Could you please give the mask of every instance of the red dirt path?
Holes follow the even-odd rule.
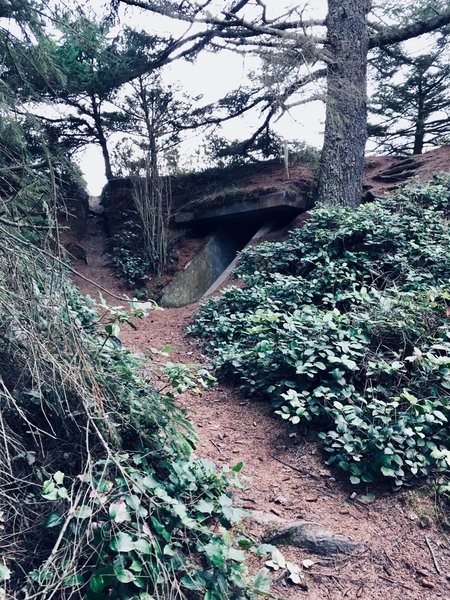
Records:
[[[324,558],[291,548],[282,548],[286,557],[300,563],[308,557],[315,563],[306,574],[309,591],[280,583],[274,590],[286,599],[335,600],[343,598],[370,600],[426,600],[450,598],[450,541],[437,527],[435,507],[428,491],[402,492],[395,495],[385,492],[376,492],[376,500],[368,505],[335,471],[330,471],[323,462],[320,448],[311,436],[288,427],[273,416],[269,405],[259,402],[248,402],[238,388],[221,383],[201,396],[186,395],[179,401],[197,428],[200,439],[197,451],[198,456],[210,458],[218,464],[233,464],[241,460],[245,463],[244,475],[249,478],[243,490],[236,492],[236,502],[246,508],[261,510],[293,520],[299,518],[317,521],[333,531],[345,534],[361,543],[360,548],[350,557]],[[206,364],[207,360],[193,339],[186,336],[186,327],[193,318],[197,305],[184,308],[155,311],[137,324],[137,331],[124,330],[122,338],[125,345],[144,354],[151,347],[159,348],[168,343],[175,348],[171,361]],[[80,273],[120,296],[125,291],[115,278],[104,253],[105,241],[99,218],[92,215],[87,236],[83,244],[87,252],[88,265],[80,262],[76,266]],[[76,278],[82,292],[97,298],[98,288],[84,279]],[[261,527],[249,523],[247,531],[255,538],[261,534]],[[433,548],[440,574],[436,570],[425,537]],[[102,291],[107,302],[118,304],[117,300]]]

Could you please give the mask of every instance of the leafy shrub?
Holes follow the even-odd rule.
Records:
[[[111,241],[112,263],[116,270],[117,275],[129,288],[139,287],[143,285],[147,279],[152,267],[143,249],[143,242],[141,229],[137,223],[131,220],[127,220],[123,225],[122,231],[112,237]]]
[[[447,259],[450,248],[450,235],[447,219],[450,209],[450,178],[441,175],[434,183],[402,190],[394,196],[354,209],[342,207],[318,207],[303,228],[295,230],[287,241],[252,247],[241,254],[237,273],[247,284],[244,288],[231,287],[202,307],[191,332],[204,337],[218,370],[237,378],[248,394],[270,399],[281,417],[295,425],[307,421],[317,426],[330,462],[349,472],[353,484],[386,476],[398,485],[411,478],[450,469],[450,439],[448,434],[450,377],[450,336],[448,322],[450,291],[450,266]]]
[[[1,412],[0,459],[3,467],[0,471],[0,547],[8,551],[2,557],[0,572],[1,593],[9,598],[58,596],[91,600],[106,598],[162,599],[207,598],[211,600],[252,598],[267,590],[267,578],[260,574],[253,584],[247,575],[245,556],[227,530],[242,514],[233,507],[229,486],[243,465],[220,472],[212,464],[193,457],[196,436],[184,414],[173,403],[177,391],[197,386],[206,377],[203,372],[195,374],[177,365],[169,365],[162,374],[144,367],[143,359],[120,347],[119,327],[130,318],[122,309],[102,310],[102,317],[79,296],[65,276],[61,264],[1,224],[0,247],[0,408]],[[133,304],[135,317],[144,308]]]

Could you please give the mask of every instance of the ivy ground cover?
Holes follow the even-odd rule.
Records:
[[[232,286],[202,307],[191,330],[196,335],[202,337],[219,373],[238,380],[249,396],[270,400],[281,418],[299,427],[308,424],[316,429],[331,463],[346,471],[354,485],[386,478],[397,487],[412,479],[437,473],[444,474],[450,470],[449,396],[450,392],[450,234],[448,223],[450,208],[450,177],[442,175],[430,182],[401,190],[393,196],[354,208],[338,207],[317,207],[303,228],[294,230],[287,241],[262,244],[242,252],[237,274],[246,283],[243,288]]]

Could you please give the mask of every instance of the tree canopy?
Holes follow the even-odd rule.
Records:
[[[117,12],[122,5],[155,16],[155,27],[147,31],[122,26],[114,14],[92,15],[80,9],[71,13],[59,6],[51,17],[41,10],[38,3],[31,3],[25,20],[26,2],[17,0],[3,9],[16,16],[16,22],[35,23],[33,33],[17,36],[15,57],[5,46],[4,83],[16,92],[16,113],[24,115],[34,97],[51,105],[57,112],[39,111],[47,137],[70,153],[89,143],[96,142],[102,151],[107,179],[115,175],[110,143],[112,133],[131,134],[130,119],[136,118],[125,98],[144,82],[139,98],[154,96],[161,84],[150,90],[161,69],[179,59],[195,60],[201,51],[216,52],[224,49],[259,57],[261,68],[239,90],[231,91],[216,103],[204,106],[192,104],[171,127],[175,137],[183,130],[206,126],[215,126],[253,110],[260,110],[261,120],[250,138],[232,146],[232,152],[271,147],[274,139],[271,126],[282,114],[311,100],[324,100],[326,107],[325,133],[319,177],[319,197],[323,202],[357,205],[361,199],[363,161],[366,141],[367,103],[367,65],[373,51],[388,55],[404,41],[426,34],[445,31],[450,22],[450,10],[446,3],[425,0],[414,6],[401,0],[392,5],[383,2],[373,6],[368,0],[328,0],[328,16],[310,14],[306,3],[295,3],[281,15],[263,2],[220,0],[184,3],[169,1],[162,3],[149,0],[115,0],[111,5]],[[425,56],[417,73],[410,74],[397,91],[403,93],[404,102],[413,94],[411,86],[418,85],[417,76],[430,78],[430,84],[445,112],[443,71],[438,75],[437,59],[425,70]],[[435,139],[444,132],[446,117],[433,118],[437,99],[427,99],[418,121],[425,119],[435,130]],[[185,24],[186,29],[177,36],[164,31],[158,19]],[[378,93],[379,104],[393,102],[385,85]],[[378,122],[378,133],[391,134],[382,124]],[[415,148],[420,147],[420,132]],[[405,128],[396,133],[408,134]]]
[[[390,153],[409,154],[421,154],[426,147],[437,145],[449,137],[450,129],[450,69],[444,48],[437,48],[424,54],[409,56],[399,49],[392,52],[390,56],[378,62],[377,67],[379,71],[379,83],[370,103],[370,113],[374,119],[369,125],[369,135],[375,139],[379,148],[383,151]]]
[[[113,5],[123,4],[196,25],[200,30],[183,41],[195,47],[232,48],[241,52],[256,52],[263,49],[283,54],[288,53],[293,65],[301,64],[307,70],[304,76],[298,76],[281,94],[277,92],[276,97],[264,94],[255,100],[254,93],[248,96],[249,105],[267,102],[268,120],[282,110],[293,93],[304,89],[305,84],[327,75],[326,105],[327,111],[319,187],[319,197],[324,202],[356,205],[361,201],[363,161],[366,140],[367,98],[367,66],[369,50],[388,46],[438,30],[450,24],[450,9],[446,3],[426,1],[412,7],[400,1],[396,6],[382,4],[372,9],[372,3],[367,0],[329,0],[327,19],[305,18],[306,4],[296,5],[279,17],[269,18],[266,4],[262,1],[255,4],[249,0],[214,2],[214,1],[182,3],[168,1],[162,4],[151,0],[116,0]]]

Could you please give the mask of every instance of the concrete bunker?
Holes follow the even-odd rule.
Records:
[[[178,226],[196,231],[205,235],[205,243],[200,250],[185,267],[164,289],[160,302],[162,307],[181,307],[193,303],[214,292],[225,281],[237,262],[237,253],[273,230],[285,228],[294,217],[309,208],[309,202],[306,195],[287,191],[280,192],[265,194],[251,200],[244,200],[213,206],[203,206],[199,203],[188,204],[176,215],[175,221]]]

